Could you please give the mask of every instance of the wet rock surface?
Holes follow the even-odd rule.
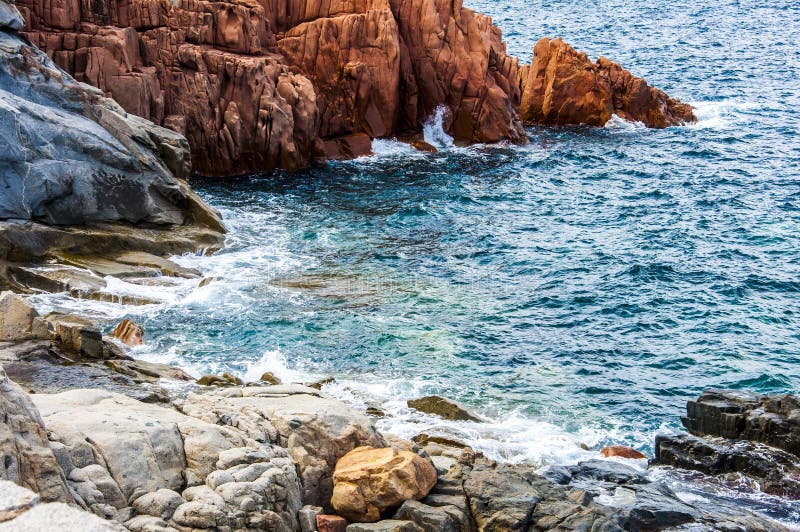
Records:
[[[763,492],[791,499],[800,498],[800,459],[797,454],[800,449],[800,402],[797,397],[789,394],[767,395],[735,390],[709,390],[693,401],[687,402],[687,412],[681,421],[691,434],[659,435],[656,440],[655,463],[695,471],[722,478],[732,474],[741,475],[755,482]]]
[[[690,435],[683,434],[671,436],[657,436],[656,441],[656,463],[697,471],[710,475],[724,475],[732,473],[740,473],[757,480],[762,491],[771,494],[793,499],[800,499],[800,460],[793,454],[765,445],[742,440],[730,440],[718,437],[700,438]]]

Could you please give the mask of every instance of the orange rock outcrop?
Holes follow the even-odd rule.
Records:
[[[20,0],[17,4],[26,21],[24,34],[78,80],[97,86],[131,112],[184,134],[191,145],[194,171],[208,176],[225,176],[277,168],[292,170],[308,165],[314,157],[370,153],[361,139],[417,132],[440,105],[446,107],[444,128],[459,142],[527,141],[522,122],[547,124],[585,123],[602,126],[612,113],[659,128],[691,119],[691,108],[672,99],[605,58],[593,63],[559,40],[538,42],[533,65],[520,68],[517,59],[507,55],[500,30],[486,17],[462,6],[459,0]]]
[[[116,100],[128,111],[185,134],[191,144],[195,171],[205,175],[220,176],[274,168],[295,169],[307,165],[315,154],[324,154],[323,140],[363,133],[375,138],[418,128],[439,104],[451,108],[448,126],[459,140],[470,141],[525,140],[518,114],[519,90],[516,80],[517,61],[506,55],[499,31],[485,18],[450,0],[134,0],[122,2],[107,0],[22,0],[17,3],[26,21],[25,35],[77,79],[97,86]]]
[[[541,38],[535,46],[532,65],[520,70],[520,85],[522,89],[521,112],[522,119],[528,124],[557,125],[584,124],[603,127],[614,114],[626,120],[644,123],[648,127],[661,128],[695,121],[691,106],[673,99],[661,90],[651,87],[642,79],[633,75],[618,64],[601,57],[593,64],[584,53],[579,53],[560,39]]]

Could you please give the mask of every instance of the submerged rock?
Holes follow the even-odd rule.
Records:
[[[595,126],[604,126],[614,114],[626,120],[640,122],[649,127],[661,128],[695,122],[691,106],[671,98],[661,90],[650,87],[644,80],[633,75],[618,64],[602,57],[592,64],[585,53],[579,53],[559,38],[552,40],[543,37],[535,45],[532,65],[520,70],[520,84],[522,91],[520,114],[526,124],[558,125],[585,124]]]
[[[480,422],[480,418],[454,402],[439,396],[427,396],[422,398],[407,400],[408,406],[422,412],[436,415],[444,419],[456,421],[473,421]]]
[[[398,506],[405,501],[424,498],[436,483],[437,475],[435,468],[426,460],[414,453],[390,448],[377,449],[369,447],[359,447],[349,452],[337,462],[333,477],[334,485],[331,503],[337,513],[353,521],[360,522],[373,522],[379,520],[381,513],[387,509]]]
[[[422,152],[431,153],[435,153],[438,151],[436,147],[427,142],[423,140],[415,140],[411,142],[411,146],[415,149]]]

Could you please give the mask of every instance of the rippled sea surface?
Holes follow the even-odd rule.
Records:
[[[254,379],[268,369],[287,379],[306,381],[330,375],[337,381],[325,389],[358,405],[376,405],[388,413],[379,426],[407,437],[424,430],[460,437],[493,457],[510,461],[573,462],[593,455],[603,444],[626,443],[651,452],[655,433],[678,429],[686,400],[713,386],[786,393],[800,389],[800,54],[800,4],[788,1],[659,1],[533,2],[518,0],[473,0],[466,5],[490,15],[504,31],[510,50],[528,61],[537,37],[558,35],[593,58],[603,54],[697,108],[698,125],[653,131],[617,120],[604,128],[530,129],[528,146],[445,147],[435,154],[423,154],[391,141],[377,142],[375,156],[295,173],[193,183],[203,197],[223,214],[230,231],[226,250],[213,257],[180,257],[179,261],[217,279],[201,289],[193,279],[172,290],[148,289],[165,304],[138,308],[43,297],[42,306],[84,307],[112,323],[123,315],[143,323],[149,342],[138,356],[185,365],[197,373],[227,369]],[[406,409],[404,400],[431,392],[460,400],[488,419],[486,424],[442,422]],[[790,519],[798,507],[754,496],[751,502]],[[118,291],[144,289],[118,283]]]

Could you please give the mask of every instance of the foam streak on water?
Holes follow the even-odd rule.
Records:
[[[196,373],[227,370],[253,378],[268,370],[286,379],[308,381],[332,375],[337,381],[324,390],[361,406],[378,406],[388,414],[379,427],[408,437],[425,430],[462,439],[491,456],[513,462],[570,463],[594,454],[581,449],[622,442],[652,452],[653,435],[662,430],[679,430],[686,400],[713,386],[783,393],[800,389],[800,139],[796,37],[800,32],[800,6],[793,2],[603,0],[589,3],[474,0],[467,5],[491,15],[508,37],[511,52],[527,56],[537,36],[559,36],[593,56],[604,54],[677,97],[695,104],[698,124],[653,131],[615,119],[606,128],[530,128],[530,145],[454,147],[442,130],[444,114],[436,112],[425,128],[425,139],[444,148],[430,155],[393,141],[376,141],[375,156],[287,174],[194,183],[204,198],[223,213],[230,232],[226,249],[215,257],[185,256],[176,260],[217,280],[199,289],[197,280],[184,280],[174,287],[148,289],[147,295],[164,303],[140,307],[71,300],[62,295],[37,297],[42,308],[77,308],[105,317],[108,328],[123,315],[144,323],[148,342],[135,356],[181,364]],[[407,409],[406,399],[436,393],[461,401],[489,420],[485,424],[445,422]],[[796,520],[797,504],[730,492],[778,515]],[[111,287],[121,293],[133,289],[120,282]]]

